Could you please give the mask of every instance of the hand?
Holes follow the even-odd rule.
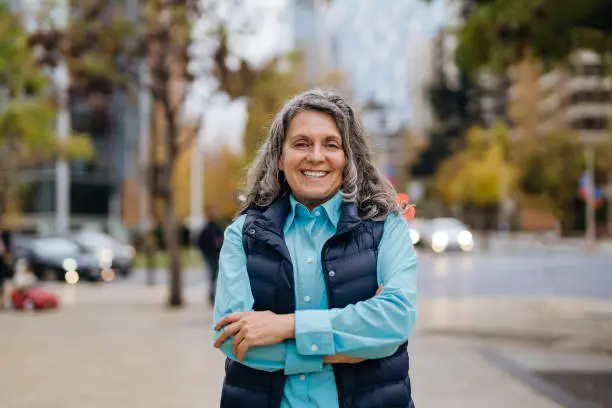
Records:
[[[232,349],[235,356],[240,362],[244,361],[244,357],[249,348],[256,346],[270,345],[279,343],[289,338],[293,338],[295,334],[295,319],[293,314],[287,314],[281,315],[268,311],[252,312],[231,313],[222,318],[215,326],[216,331],[221,330],[221,335],[215,340],[215,347],[219,348],[229,337],[234,336],[232,343]]]
[[[362,358],[352,357],[342,354],[334,354],[336,355],[328,356],[324,356],[323,361],[324,363],[331,364],[355,364],[360,363],[366,360],[367,359]]]
[[[383,286],[381,283],[377,289],[376,293],[375,291],[375,296],[379,295],[382,291],[383,290]]]

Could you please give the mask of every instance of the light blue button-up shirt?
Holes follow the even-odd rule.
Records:
[[[338,398],[332,365],[323,363],[323,356],[339,353],[355,357],[374,359],[392,355],[402,343],[406,341],[415,323],[417,283],[417,258],[410,237],[407,221],[397,214],[390,214],[385,221],[384,232],[379,245],[377,265],[378,283],[384,285],[383,290],[378,296],[341,309],[329,309],[320,253],[325,242],[335,234],[341,211],[342,197],[338,192],[334,197],[311,212],[291,196],[291,210],[284,224],[285,241],[293,264],[296,302],[295,323],[295,339],[269,346],[255,347],[247,351],[243,364],[259,370],[272,371],[284,370],[286,378],[282,408],[303,408],[309,407],[338,408]],[[221,253],[213,325],[228,313],[252,311],[254,300],[251,292],[242,240],[242,232],[245,219],[244,215],[238,218],[227,228]],[[230,339],[220,349],[230,358],[235,360]],[[215,331],[214,339],[220,335]]]

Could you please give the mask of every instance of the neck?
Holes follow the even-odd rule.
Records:
[[[300,202],[302,204],[310,211],[319,206],[330,200],[335,194],[335,193],[325,198],[319,199],[304,199],[299,197],[295,197],[296,201]]]

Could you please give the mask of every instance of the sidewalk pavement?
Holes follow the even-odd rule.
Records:
[[[176,408],[217,407],[222,383],[224,356],[211,346],[211,313],[203,302],[205,291],[202,285],[191,286],[186,293],[187,307],[177,311],[165,310],[166,287],[112,285],[63,287],[58,289],[65,306],[55,313],[0,313],[0,358],[2,370],[0,377],[0,408],[106,408],[111,407]],[[577,356],[573,364],[594,360],[603,368],[612,370],[612,351],[605,348],[612,333],[612,302],[589,302],[548,298],[465,298],[424,300],[419,305],[419,321],[410,342],[411,370],[414,397],[418,408],[503,408],[508,407],[553,408],[561,406],[515,377],[487,357],[483,350],[494,350],[507,356],[517,356],[529,362],[551,361],[552,356],[570,353]]]
[[[586,254],[603,255],[612,257],[612,239],[608,238],[604,239],[598,239],[592,247],[581,237],[565,237],[561,238],[549,233],[513,233],[505,234],[493,231],[490,235],[490,244],[489,251],[498,252],[506,252],[514,250],[531,252],[539,254],[545,253],[554,254]],[[482,249],[482,240],[484,239],[479,233],[476,237],[476,242],[480,244],[478,249]]]

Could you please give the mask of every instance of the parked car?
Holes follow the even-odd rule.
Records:
[[[91,281],[96,281],[101,279],[101,269],[96,254],[85,250],[67,238],[57,236],[55,237],[43,237],[31,239],[24,243],[20,251],[18,256],[27,260],[37,278],[41,280],[51,277],[61,281],[68,280],[72,283],[81,279],[85,279]]]
[[[467,226],[459,220],[455,218],[435,218],[422,224],[420,231],[420,238],[419,242],[424,246],[432,250],[437,253],[441,253],[452,250],[456,250],[468,252],[474,249],[474,242],[473,235]]]
[[[421,238],[423,234],[427,224],[427,220],[420,218],[416,218],[408,221],[409,230],[411,241],[414,246],[422,246],[422,240]]]
[[[102,268],[111,268],[116,271],[122,276],[126,276],[130,274],[133,264],[135,256],[135,249],[130,245],[126,244],[111,236],[102,232],[85,230],[76,233],[71,237],[74,242],[86,251],[96,254],[98,265]]]

